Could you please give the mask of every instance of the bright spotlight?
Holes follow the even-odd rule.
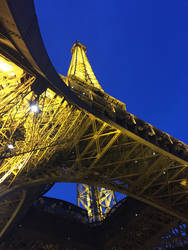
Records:
[[[19,171],[21,168],[22,168],[24,164],[22,164],[18,166]]]
[[[15,73],[12,71],[13,72],[9,72],[8,75],[9,76],[15,76]]]
[[[30,107],[31,112],[37,113],[38,111],[39,113],[39,108],[36,104],[32,104]]]
[[[0,61],[0,70],[3,72],[9,72],[13,70],[13,66],[1,60]]]
[[[13,149],[14,148],[13,144],[9,144],[8,147],[8,149]]]

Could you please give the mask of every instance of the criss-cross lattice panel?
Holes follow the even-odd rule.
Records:
[[[80,137],[74,144],[70,151],[63,152],[63,150],[55,153],[48,165],[52,164],[58,170],[54,174],[54,168],[48,168],[48,179],[53,179],[54,175],[63,181],[70,181],[101,186],[109,189],[118,191],[141,200],[149,204],[181,219],[186,219],[187,209],[186,183],[184,181],[187,177],[187,166],[186,162],[149,143],[125,130],[120,130],[102,121],[91,116],[86,115],[87,123],[81,124]],[[45,181],[45,177],[41,175],[41,181]]]
[[[115,193],[111,190],[109,190],[104,188],[100,188],[94,187],[84,184],[77,184],[77,191],[78,195],[77,196],[78,206],[83,208],[87,210],[90,221],[94,221],[101,220],[105,219],[105,218],[107,214],[110,210],[116,203]]]
[[[77,184],[77,204],[78,206],[83,208],[87,210],[89,218],[92,218],[93,217],[91,199],[91,193],[90,186],[85,184]]]
[[[39,96],[38,96],[33,92],[31,87],[35,80],[35,78],[27,74],[17,66],[1,56],[0,60],[1,65],[0,78],[1,76],[0,92],[0,137],[1,141],[0,152],[0,159],[1,163],[0,170],[0,183],[4,182],[8,177],[10,182],[27,166],[27,170],[28,172],[30,167],[37,167],[41,161],[48,160],[56,149],[58,147],[65,147],[68,142],[70,144],[78,125],[84,117],[84,114],[80,111],[67,103],[63,97],[59,97],[52,91],[48,89]]]
[[[97,88],[102,89],[94,73],[86,55],[86,47],[82,44],[79,42],[75,42],[71,50],[72,55],[72,59],[70,65],[67,76],[70,77],[74,77],[84,82],[85,87],[89,85]]]

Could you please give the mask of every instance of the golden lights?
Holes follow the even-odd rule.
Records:
[[[185,187],[185,185],[186,187],[188,183],[186,179],[185,179],[181,181],[180,184]]]
[[[86,84],[88,84],[101,90],[102,90],[102,88],[99,83],[94,73],[86,55],[86,47],[80,43],[78,42],[76,42],[73,46],[72,51],[71,49],[72,57],[71,63],[70,65],[67,76],[69,77],[73,77],[72,76],[77,78]]]
[[[13,71],[13,66],[9,64],[6,62],[4,61],[6,60],[0,59],[0,70],[5,73],[9,72],[14,73],[10,71]]]
[[[81,111],[73,111],[70,105],[68,106],[64,98],[56,95],[52,90],[48,89],[38,96],[32,91],[31,86],[35,82],[35,77],[28,75],[20,68],[13,63],[0,56],[0,142],[0,158],[1,162],[0,167],[0,183],[1,183],[8,179],[8,181],[12,182],[20,172],[32,167],[36,167],[44,161],[52,156],[59,144],[62,144],[62,139],[66,132],[65,128],[67,125],[64,121],[70,116],[75,114],[75,117],[79,117]]]

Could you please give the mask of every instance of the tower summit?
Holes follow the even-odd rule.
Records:
[[[86,84],[90,85],[102,90],[102,88],[99,83],[93,71],[86,55],[87,49],[86,51],[86,47],[82,44],[80,42],[76,41],[73,46],[71,50],[72,58],[68,72],[67,76],[70,77],[74,77],[78,79]]]

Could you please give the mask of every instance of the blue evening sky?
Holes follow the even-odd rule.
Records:
[[[188,0],[107,0],[96,0],[92,1],[84,0],[77,1],[73,0],[51,0],[39,1],[35,0],[36,10],[43,39],[48,53],[57,71],[62,74],[66,75],[71,58],[70,50],[76,39],[86,45],[88,51],[87,55],[93,69],[100,83],[106,92],[120,100],[126,103],[128,111],[184,142],[188,144],[188,106],[187,102],[188,92]],[[75,202],[76,198],[76,189],[74,184],[57,184],[50,194],[53,196]]]

